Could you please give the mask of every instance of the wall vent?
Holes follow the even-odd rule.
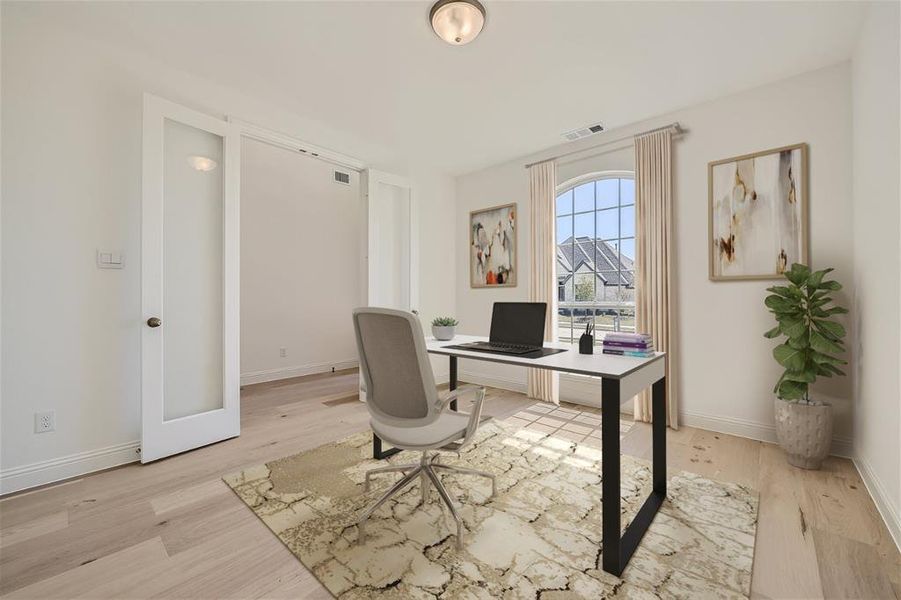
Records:
[[[334,181],[341,184],[350,185],[350,177],[349,173],[346,173],[338,171],[334,171]]]
[[[606,128],[600,123],[590,125],[576,129],[562,134],[564,138],[570,141],[574,141],[592,135],[602,132]]]

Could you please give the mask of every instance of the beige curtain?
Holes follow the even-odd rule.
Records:
[[[636,266],[637,275],[636,320],[636,331],[652,335],[657,350],[667,352],[667,403],[666,412],[668,426],[678,428],[678,404],[676,394],[677,389],[672,351],[675,345],[672,275],[673,216],[672,169],[672,130],[663,130],[635,137]],[[652,416],[650,390],[645,390],[635,398],[634,419],[650,422]]]
[[[556,164],[553,160],[532,165],[529,169],[530,187],[530,220],[531,224],[530,247],[531,253],[529,301],[548,302],[548,307],[545,328],[545,341],[553,341],[556,331],[556,321],[555,242],[555,220]],[[557,373],[546,370],[528,369],[528,396],[559,405],[559,378]]]

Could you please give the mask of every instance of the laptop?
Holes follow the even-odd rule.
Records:
[[[542,350],[544,335],[547,304],[542,302],[496,302],[493,306],[489,342],[475,342],[454,346],[463,349],[501,354],[520,355],[529,354]]]

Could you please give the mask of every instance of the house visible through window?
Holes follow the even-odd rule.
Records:
[[[605,331],[635,331],[635,278],[634,273],[635,231],[634,182],[630,174],[599,174],[594,179],[582,180],[556,197],[556,271],[558,290],[558,314],[559,340],[576,342],[588,323],[593,321],[596,331],[596,343],[600,343]]]

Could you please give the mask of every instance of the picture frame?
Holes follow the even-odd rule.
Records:
[[[708,162],[708,268],[710,281],[759,280],[779,280],[795,261],[806,265],[809,261],[808,202],[808,144],[800,143]]]
[[[518,251],[516,231],[516,202],[471,211],[469,217],[470,288],[488,288],[516,287],[518,278]]]

